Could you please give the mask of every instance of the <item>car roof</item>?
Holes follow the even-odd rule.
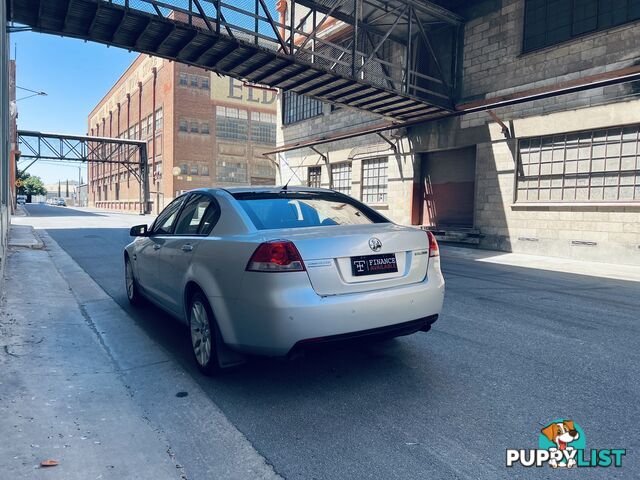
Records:
[[[262,186],[258,187],[250,186],[241,186],[237,187],[204,188],[203,188],[190,191],[206,191],[213,192],[222,190],[231,194],[244,193],[277,193],[282,192],[284,186]],[[301,186],[287,186],[286,191],[289,192],[306,192],[329,193],[336,193],[334,190]]]

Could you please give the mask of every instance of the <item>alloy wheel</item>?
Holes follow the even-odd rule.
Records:
[[[198,362],[202,367],[206,367],[209,363],[211,356],[212,339],[210,326],[206,308],[200,301],[197,300],[192,303],[191,312],[190,324],[192,344],[195,355]]]
[[[127,260],[125,267],[125,279],[126,289],[127,295],[129,300],[133,300],[135,296],[135,286],[132,268],[130,261]]]

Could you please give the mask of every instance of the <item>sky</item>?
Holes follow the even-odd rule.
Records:
[[[136,57],[136,53],[95,43],[32,32],[23,32],[11,34],[11,59],[17,54],[16,69],[16,86],[43,92],[48,96],[37,96],[20,100],[32,93],[17,88],[18,129],[83,135],[87,133],[87,115]],[[37,161],[27,172],[41,177],[44,183],[56,183],[60,180],[77,180],[79,163],[65,164],[49,161]],[[82,179],[86,182],[86,168],[82,169]],[[29,162],[21,161],[18,168],[24,168]]]

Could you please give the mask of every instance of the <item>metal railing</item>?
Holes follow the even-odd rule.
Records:
[[[454,51],[446,56],[448,65],[439,57],[428,30],[435,24],[441,30],[451,28],[451,51],[456,49],[458,23],[444,16],[437,16],[427,23],[421,5],[431,3],[408,0],[395,0],[388,2],[377,0],[289,0],[278,10],[275,0],[100,0],[181,22],[295,59],[296,63],[312,65],[323,70],[399,93],[417,97],[439,98],[443,104],[451,99],[455,64]]]

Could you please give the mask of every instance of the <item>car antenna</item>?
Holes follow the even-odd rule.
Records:
[[[281,191],[287,191],[289,182],[290,182],[291,179],[291,177],[281,189]]]

